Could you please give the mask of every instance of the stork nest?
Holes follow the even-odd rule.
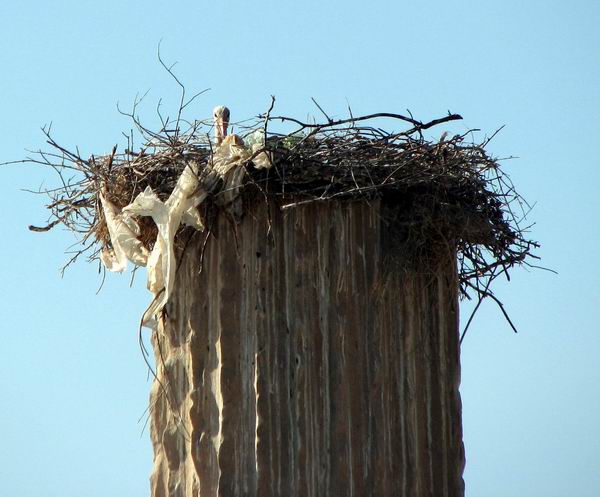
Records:
[[[397,251],[416,264],[426,265],[441,243],[456,251],[462,294],[468,296],[472,290],[480,297],[492,296],[489,286],[493,279],[520,264],[531,265],[532,250],[539,246],[527,237],[527,229],[520,225],[529,209],[495,159],[485,149],[491,138],[474,144],[471,132],[435,140],[426,139],[423,132],[436,125],[462,118],[454,113],[429,122],[417,121],[411,116],[383,113],[334,121],[328,117],[323,124],[306,123],[293,118],[271,115],[272,108],[251,122],[237,125],[238,134],[260,140],[261,150],[271,155],[273,166],[269,169],[254,169],[251,158],[243,165],[247,170],[241,195],[245,202],[265,200],[281,209],[292,209],[313,202],[382,200],[388,214],[392,243],[401,248]],[[210,141],[211,123],[204,121],[187,122],[185,131],[181,117],[175,122],[164,122],[159,132],[151,131],[142,125],[134,112],[129,114],[141,136],[141,146],[135,148],[130,135],[125,151],[118,153],[116,146],[110,154],[85,159],[55,142],[48,128],[43,130],[51,150],[38,152],[24,160],[52,167],[61,178],[58,188],[39,192],[51,196],[49,225],[29,228],[35,231],[46,231],[59,224],[79,235],[79,243],[66,267],[84,254],[91,261],[98,259],[101,250],[111,244],[99,197],[101,187],[111,202],[122,209],[148,186],[164,201],[170,195],[184,167],[192,160],[199,164],[199,176],[208,171],[213,150]],[[149,250],[156,239],[156,228],[150,218],[140,218],[141,240]],[[397,132],[385,131],[369,124],[382,117],[395,119],[409,129]],[[218,201],[223,189],[213,185],[205,209],[224,211]],[[298,127],[290,133],[277,133],[270,130],[276,122]]]

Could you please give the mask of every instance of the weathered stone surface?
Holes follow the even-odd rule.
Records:
[[[284,213],[272,208],[270,229],[265,205],[256,207],[236,226],[221,217],[205,248],[203,273],[199,270],[204,236],[197,234],[184,253],[178,271],[175,292],[166,309],[168,315],[153,338],[158,374],[151,395],[151,432],[156,462],[151,480],[153,497],[194,496],[326,497],[330,496],[457,497],[464,495],[462,473],[464,463],[459,386],[458,310],[456,269],[451,254],[434,274],[419,274],[413,270],[386,273],[386,236],[379,203],[313,203]]]

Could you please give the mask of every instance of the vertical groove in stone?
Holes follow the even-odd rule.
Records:
[[[266,380],[275,383],[271,414],[275,419],[276,426],[275,453],[279,470],[276,476],[275,495],[283,497],[287,495],[293,496],[297,490],[300,478],[299,472],[300,446],[299,427],[301,420],[298,413],[298,408],[300,360],[298,354],[298,341],[302,331],[296,328],[296,316],[303,313],[300,303],[295,301],[293,290],[298,281],[297,262],[296,256],[289,253],[290,247],[296,247],[297,221],[295,212],[291,212],[283,217],[279,232],[280,236],[274,240],[277,261],[284,270],[283,277],[279,279],[279,290],[282,296],[281,307],[271,307],[268,312],[272,317],[280,314],[279,309],[285,309],[285,313],[282,317],[281,327],[270,327],[268,331],[274,344],[273,350],[275,359],[271,377]],[[272,463],[272,459],[264,463],[268,465]]]
[[[204,235],[196,234],[183,257],[166,320],[153,342],[156,349],[159,337],[163,356],[157,369],[159,378],[173,389],[171,407],[155,381],[151,396],[151,431],[156,463],[151,480],[153,497],[279,496],[284,497],[373,496],[462,497],[464,456],[458,387],[460,381],[456,268],[451,264],[443,265],[435,276],[400,270],[390,274],[384,260],[388,256],[379,202],[314,204],[284,212],[272,208],[270,229],[265,205],[256,206],[234,230],[227,218],[221,217],[205,249],[203,274],[198,274]]]

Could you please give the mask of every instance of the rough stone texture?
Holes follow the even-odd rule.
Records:
[[[166,309],[168,315],[153,338],[159,382],[155,381],[151,396],[151,433],[156,460],[151,482],[153,497],[273,496],[290,497],[365,496],[456,497],[464,495],[462,473],[464,464],[459,387],[458,309],[456,268],[451,256],[434,275],[400,271],[389,274],[385,268],[387,229],[381,222],[382,207],[376,203],[316,203],[282,213],[273,208],[271,234],[267,236],[268,217],[264,206],[256,206],[236,227],[221,216],[215,234],[206,244],[203,273],[199,274],[203,235],[196,235],[185,252],[178,271],[175,294]]]

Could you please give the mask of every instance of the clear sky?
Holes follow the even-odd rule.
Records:
[[[356,113],[411,111],[423,120],[439,117],[449,110],[465,116],[452,130],[480,128],[487,134],[507,125],[489,147],[497,156],[518,156],[504,165],[520,191],[534,206],[532,237],[542,243],[543,264],[560,273],[514,271],[511,282],[502,282],[495,288],[521,333],[514,335],[493,302],[483,305],[463,344],[462,392],[467,463],[465,474],[467,497],[597,497],[600,493],[600,336],[599,332],[600,184],[600,3],[590,0],[414,2],[355,1],[333,2],[150,1],[22,0],[0,3],[0,104],[4,116],[0,136],[0,162],[24,157],[25,149],[44,147],[40,126],[52,122],[57,140],[86,154],[108,152],[131,124],[116,112],[116,103],[131,104],[136,94],[150,89],[146,103],[150,117],[159,97],[164,99],[164,109],[174,112],[179,90],[157,62],[156,49],[161,38],[163,57],[172,62],[190,91],[213,88],[190,109],[189,117],[206,118],[215,104],[228,104],[236,121],[263,112],[274,93],[280,113],[302,117],[317,113],[309,98],[314,96],[332,115],[345,116],[348,101]],[[150,385],[137,343],[137,322],[149,298],[141,273],[131,289],[128,275],[111,275],[98,295],[98,266],[79,263],[59,277],[72,236],[59,228],[47,234],[30,233],[26,225],[45,223],[44,200],[21,190],[57,184],[50,171],[31,166],[0,167],[3,280],[0,303],[0,497],[135,497],[148,495],[152,454],[147,431],[140,435]],[[464,319],[471,307],[462,306]]]

